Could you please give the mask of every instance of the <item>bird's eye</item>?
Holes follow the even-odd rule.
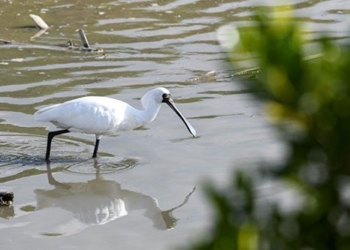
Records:
[[[170,94],[168,94],[164,93],[162,96],[163,101],[171,99],[170,98]]]

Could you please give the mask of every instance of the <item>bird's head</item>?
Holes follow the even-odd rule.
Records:
[[[142,104],[145,109],[147,105],[152,102],[157,102],[155,103],[160,104],[166,100],[171,100],[171,96],[170,92],[166,88],[160,87],[156,88],[155,88],[147,92],[141,99]]]
[[[175,105],[174,101],[172,100],[170,92],[166,88],[160,87],[153,89],[148,92],[142,97],[141,101],[145,109],[152,101],[158,103],[156,104],[166,103],[180,118],[184,123],[190,133],[195,137],[196,137],[196,131],[180,112]]]

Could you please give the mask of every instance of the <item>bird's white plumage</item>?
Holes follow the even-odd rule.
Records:
[[[134,108],[125,102],[107,97],[91,96],[78,98],[73,100],[43,108],[37,111],[34,115],[35,120],[50,122],[63,129],[67,129],[71,131],[81,132],[91,134],[95,134],[98,139],[103,135],[114,134],[119,131],[123,131],[133,129],[144,125],[154,120],[161,106],[163,94],[171,94],[166,88],[156,88],[146,93],[141,99],[144,110],[139,110]]]
[[[127,110],[133,109],[131,106],[121,101],[106,97],[90,96],[76,99],[44,108],[38,111],[34,115],[34,119],[36,120],[52,122],[54,124],[58,127],[64,129],[68,129],[72,131],[82,132],[90,134],[102,135],[107,134],[112,134],[119,130],[122,122],[124,121],[124,117],[126,113],[133,113]]]
[[[95,134],[96,140],[93,154],[93,158],[97,157],[97,153],[100,139],[103,135],[107,135],[114,134],[120,131],[130,130],[144,125],[153,121],[157,115],[163,102],[167,104],[181,119],[191,134],[195,137],[196,131],[180,112],[176,107],[170,96],[170,92],[167,89],[159,87],[149,91],[140,99],[143,106],[144,110],[139,110],[122,101],[106,97],[91,96],[78,98],[73,100],[43,108],[37,111],[34,115],[35,120],[50,122],[63,130],[53,131],[48,133],[48,139],[45,159],[49,161],[52,140],[54,136],[74,131],[91,134]]]

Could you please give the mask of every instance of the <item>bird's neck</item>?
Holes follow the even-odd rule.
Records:
[[[153,121],[156,117],[160,109],[161,104],[154,102],[148,102],[143,108],[145,109],[141,110],[136,110],[135,118],[137,119],[137,127],[139,127],[147,124]]]
[[[140,110],[140,119],[141,125],[144,125],[149,123],[153,121],[156,117],[160,109],[161,105],[162,104],[157,103],[154,101],[152,102],[148,102],[147,105],[144,106],[144,110]]]

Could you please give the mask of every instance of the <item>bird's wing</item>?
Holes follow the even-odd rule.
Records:
[[[124,114],[128,104],[111,98],[103,97],[84,97],[63,103],[51,106],[41,109],[34,114],[34,118],[37,120],[51,122],[60,128],[87,133],[96,134],[108,134],[116,132],[124,117]]]

